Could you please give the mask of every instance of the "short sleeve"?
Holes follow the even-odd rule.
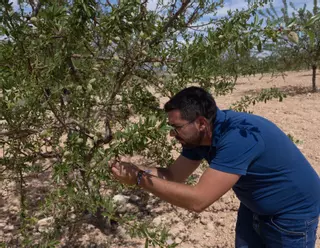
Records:
[[[183,156],[191,160],[202,160],[203,158],[197,151],[196,149],[191,149],[183,148],[181,154]]]
[[[218,142],[216,151],[216,155],[210,162],[210,168],[233,174],[246,175],[249,165],[261,155],[265,149],[265,145],[263,140],[259,133],[245,129],[240,128],[236,128],[227,132]]]

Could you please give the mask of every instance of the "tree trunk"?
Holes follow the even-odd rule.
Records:
[[[316,82],[316,73],[317,67],[316,65],[312,65],[312,91],[315,92],[317,91]]]

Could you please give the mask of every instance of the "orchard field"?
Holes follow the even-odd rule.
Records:
[[[286,93],[287,97],[281,102],[275,99],[264,103],[258,103],[248,109],[273,121],[288,134],[292,136],[297,145],[312,164],[316,171],[320,175],[320,135],[319,131],[320,113],[320,93],[311,93],[311,71],[300,71],[298,72],[286,72],[284,76],[261,75],[239,78],[232,94],[217,97],[216,101],[220,109],[225,109],[245,95],[257,94],[261,89],[275,87]],[[201,214],[195,214],[163,202],[157,198],[137,190],[135,191],[124,191],[114,198],[119,204],[118,213],[132,212],[140,218],[151,222],[155,226],[167,226],[170,235],[167,239],[168,246],[174,242],[180,244],[176,247],[186,248],[223,247],[223,248],[234,247],[234,232],[237,208],[239,203],[231,191]],[[120,225],[114,223],[106,228],[97,228],[90,220],[90,216],[85,215],[79,219],[74,216],[74,223],[60,235],[60,239],[51,247],[117,247],[125,248],[144,247],[145,239],[131,238]],[[18,237],[19,221],[19,196],[16,192],[17,184],[5,180],[0,182],[0,246],[9,247],[18,247],[15,241]],[[51,183],[50,170],[38,176],[29,175],[26,179],[26,192],[36,203],[49,190]],[[32,232],[36,236],[50,231],[51,221],[51,216],[35,221]],[[128,162],[137,163],[144,163],[142,157],[126,157]],[[200,167],[193,177],[194,183],[202,172]],[[320,232],[318,229],[318,237],[316,247],[320,247]],[[111,194],[110,190],[106,190],[102,195]],[[167,99],[161,99],[162,105]],[[0,150],[0,156],[3,156],[3,150]]]

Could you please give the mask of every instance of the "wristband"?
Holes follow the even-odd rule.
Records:
[[[143,170],[139,170],[137,176],[137,180],[136,185],[138,185],[139,186],[141,182],[141,178],[142,180],[143,175],[147,174],[151,172],[150,170],[145,171]]]

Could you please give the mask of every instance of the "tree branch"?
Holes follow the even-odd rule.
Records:
[[[59,158],[61,157],[60,154],[52,152],[48,152],[44,153],[37,153],[35,154],[42,158]]]
[[[41,1],[39,0],[33,1],[35,0],[29,0],[29,4],[31,5],[32,11],[32,16],[37,16],[39,11],[41,7]]]
[[[173,24],[176,19],[184,12],[185,12],[188,6],[191,1],[192,0],[184,0],[182,3],[182,4],[175,14],[173,14],[166,24],[163,26],[162,31],[163,34],[167,32],[167,31]],[[149,46],[151,46],[156,43],[159,42],[160,38],[161,37],[157,36],[149,43]]]
[[[181,14],[185,11],[188,6],[188,4],[192,1],[190,0],[185,0],[182,4],[180,8],[178,10],[168,21],[164,26],[163,28],[163,32],[166,32],[167,30],[179,16]]]
[[[0,132],[0,136],[1,138],[5,137],[14,138],[21,138],[26,137],[30,135],[35,134],[40,132],[40,130],[30,129],[25,129],[23,130],[18,130],[4,131]]]
[[[55,117],[64,128],[66,131],[67,129],[67,127],[63,120],[61,119],[56,111],[56,110],[50,102],[50,101],[49,99],[48,104],[50,109]]]
[[[78,59],[91,59],[104,60],[108,60],[112,59],[110,57],[106,57],[100,56],[96,57],[92,55],[84,55],[78,54],[74,54],[70,56],[73,58]]]
[[[78,74],[78,70],[76,68],[73,63],[71,55],[70,57],[69,55],[66,59],[66,61],[71,71],[71,74],[78,80],[80,80],[80,78]]]
[[[196,15],[197,15],[199,10],[199,6],[196,7],[196,8],[189,18],[185,25],[188,26],[193,22],[196,17]]]
[[[107,3],[110,8],[111,6],[112,11],[113,10],[113,6],[110,2],[109,0],[106,0],[106,4]]]
[[[108,117],[106,117],[105,124],[105,134],[103,138],[102,139],[98,139],[94,144],[94,145],[90,150],[88,154],[85,159],[86,163],[90,163],[94,155],[94,154],[99,147],[104,144],[108,144],[112,139],[113,138],[112,135],[110,124]]]

